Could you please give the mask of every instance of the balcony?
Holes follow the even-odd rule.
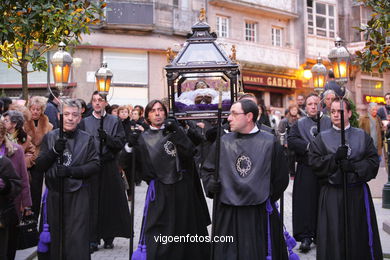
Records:
[[[144,30],[148,31],[154,29],[154,4],[147,2],[108,2],[107,5],[105,21],[103,27],[103,28],[116,29],[129,29]]]
[[[289,19],[293,19],[298,18],[298,15],[296,5],[296,0],[211,0],[208,2],[212,5],[244,12],[260,14],[268,14],[268,15],[272,14],[277,17],[281,17]]]
[[[173,30],[175,34],[179,34],[184,35],[191,32],[191,27],[196,23],[197,19],[198,12],[185,10],[175,9],[173,9]]]
[[[278,67],[288,68],[295,69],[299,67],[299,55],[298,50],[294,49],[282,48],[240,41],[228,39],[224,39],[223,42],[219,41],[227,53],[230,54],[230,50],[233,43],[236,47],[237,51],[237,60],[242,63],[243,62],[248,63],[268,65]]]

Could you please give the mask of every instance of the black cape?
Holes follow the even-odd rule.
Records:
[[[314,135],[317,131],[317,123],[311,118],[307,117],[303,117],[294,124],[290,130],[287,140],[288,144],[288,148],[294,151],[296,155],[297,165],[297,172],[294,180],[293,193],[293,232],[294,236],[297,241],[302,241],[303,238],[315,238],[316,234],[318,197],[319,191],[319,184],[317,178],[312,171],[308,164],[307,150],[310,143],[314,138]],[[324,115],[321,119],[320,131],[322,131],[330,128],[331,124],[330,118]]]
[[[193,159],[194,149],[193,145],[181,129],[175,133],[169,133],[167,138],[176,148],[176,154],[179,160],[178,164],[181,177],[177,178],[173,178],[172,174],[168,179],[161,170],[161,165],[151,160],[151,155],[147,148],[145,137],[151,135],[160,135],[163,130],[153,130],[149,129],[142,133],[135,148],[136,157],[142,167],[142,177],[148,184],[153,178],[155,182],[156,199],[149,204],[147,219],[144,219],[143,226],[145,225],[145,233],[148,259],[166,259],[189,260],[208,259],[210,250],[209,243],[169,243],[165,244],[154,241],[156,236],[180,235],[203,236],[207,235],[207,227],[210,223],[210,219],[205,199],[202,190],[199,178],[195,170],[195,164]],[[158,149],[167,150],[168,156],[172,155],[171,145],[167,146],[166,142]]]
[[[90,206],[89,195],[89,186],[87,180],[99,170],[98,156],[91,136],[87,133],[78,129],[74,132],[69,134],[64,134],[67,140],[64,155],[64,165],[72,167],[74,173],[72,178],[68,177],[64,178],[64,241],[65,239],[64,251],[65,259],[90,259],[89,248],[89,210]],[[50,259],[59,259],[59,193],[58,178],[56,174],[58,162],[57,157],[53,150],[54,145],[59,136],[59,128],[46,134],[43,139],[39,156],[36,161],[36,167],[43,172],[45,172],[45,177],[46,185],[49,189],[47,199],[47,220],[50,227],[50,234],[51,238],[50,249]]]
[[[379,157],[371,139],[363,130],[356,128],[350,128],[345,131],[346,135],[346,143],[350,148],[349,159],[352,163],[354,170],[348,172],[348,209],[349,227],[350,259],[383,259],[375,211],[369,188],[366,182],[376,177],[379,166]],[[310,147],[310,163],[319,179],[324,183],[321,188],[319,199],[318,224],[317,237],[317,259],[321,260],[330,259],[340,260],[345,259],[344,242],[345,238],[344,229],[344,218],[342,174],[334,159],[334,155],[341,142],[340,132],[332,128],[322,133],[315,139]],[[373,235],[373,252],[374,258],[371,257],[368,233],[368,224],[365,204],[364,189],[367,191],[367,200],[369,205],[370,219]]]
[[[216,236],[233,236],[233,243],[215,243],[214,259],[228,260],[253,259],[266,259],[268,250],[267,221],[266,202],[264,202],[264,196],[270,199],[272,203],[279,199],[281,195],[288,185],[289,181],[286,158],[279,143],[273,135],[258,130],[256,134],[242,135],[235,133],[229,133],[224,135],[221,140],[221,147],[228,147],[231,143],[231,137],[236,138],[237,145],[231,151],[222,149],[220,160],[221,171],[220,176],[222,186],[221,191],[227,188],[239,185],[239,181],[232,181],[224,175],[236,174],[241,179],[242,184],[246,189],[236,193],[229,199],[229,193],[225,190],[224,201],[230,201],[235,203],[239,202],[240,206],[222,203],[218,194],[216,219],[214,221]],[[282,235],[280,219],[276,209],[273,204],[273,209],[270,220],[272,259],[288,259],[285,241]],[[203,165],[202,175],[208,196],[212,195],[208,189],[209,178],[214,178],[215,170],[215,153],[212,152]],[[246,182],[245,180],[255,183],[260,187],[254,177],[266,182],[267,188],[259,192],[255,192],[256,187]],[[268,148],[260,153],[261,143]],[[244,173],[250,173],[246,176],[242,177]],[[254,167],[252,172],[249,165]],[[262,165],[256,166],[259,161]],[[255,200],[260,203],[254,204]],[[264,174],[263,170],[269,173]],[[238,191],[239,187],[234,188]],[[249,143],[253,144],[251,148]],[[236,159],[232,159],[235,155]]]
[[[103,127],[107,134],[107,139],[103,144],[103,152],[100,156],[100,162],[101,166],[100,171],[96,178],[92,179],[90,183],[92,187],[91,192],[91,199],[92,203],[91,214],[91,226],[92,224],[91,237],[92,241],[97,241],[101,238],[107,239],[117,237],[130,237],[130,213],[125,191],[125,187],[121,176],[116,158],[119,151],[123,148],[125,136],[122,123],[116,116],[106,114],[103,120],[104,125]],[[100,154],[100,145],[101,141],[98,135],[98,130],[100,127],[100,120],[92,115],[82,120],[79,127],[89,133],[94,139],[96,149]]]

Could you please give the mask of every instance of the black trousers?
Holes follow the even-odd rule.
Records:
[[[31,183],[30,187],[32,200],[32,211],[33,211],[36,218],[37,220],[40,212],[42,193],[43,177],[43,173],[39,171],[36,170],[35,166],[34,166],[29,169],[30,170],[31,178]]]

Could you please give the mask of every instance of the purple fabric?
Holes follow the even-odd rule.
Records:
[[[5,154],[5,145],[4,142],[1,146],[0,151],[0,156],[4,156]]]
[[[43,215],[42,213],[43,223],[43,230],[40,235],[38,244],[37,251],[43,253],[48,252],[49,248],[49,243],[51,242],[50,229],[49,225],[47,222],[47,202],[46,204],[47,198],[48,190],[46,187],[44,194],[42,198],[42,207]]]
[[[183,103],[179,102],[175,102],[175,108],[176,112],[198,111],[213,110],[217,110],[218,108],[218,104],[199,104],[187,105]],[[223,100],[222,103],[222,110],[225,111],[229,111],[231,104],[230,100]]]
[[[31,207],[32,205],[31,195],[30,190],[29,177],[26,166],[25,162],[24,151],[22,147],[18,144],[12,143],[14,150],[14,154],[8,157],[8,151],[6,148],[5,153],[12,163],[18,176],[22,179],[22,190],[20,194],[14,199],[14,205],[18,212],[19,220],[20,220],[22,214],[22,208],[27,207]]]
[[[293,251],[293,249],[296,245],[297,244],[295,239],[291,236],[290,235],[285,226],[283,224],[284,232],[284,237],[287,247],[289,254],[289,260],[298,260],[300,259],[298,255],[296,255]],[[278,210],[279,206],[277,202],[275,202],[275,208]],[[278,211],[278,214],[280,218],[280,212]]]
[[[270,215],[272,214],[273,210],[270,199],[268,198],[266,203],[267,217],[267,234],[268,250],[268,254],[266,258],[268,260],[272,260],[272,243],[271,238],[270,221]]]
[[[138,246],[137,250],[133,253],[132,258],[132,260],[146,260],[147,258],[147,251],[145,237],[144,231],[145,231],[146,222],[148,210],[148,207],[150,202],[155,200],[155,193],[154,180],[151,180],[149,184],[149,185],[146,197],[145,202],[143,217],[143,223],[142,227]]]
[[[367,223],[368,227],[368,231],[369,241],[368,241],[370,248],[371,258],[372,260],[376,259],[374,258],[373,239],[373,234],[371,220],[370,205],[369,201],[369,197],[366,183],[363,184],[364,193],[364,197],[366,213]]]
[[[0,179],[0,189],[4,189],[5,187],[5,183],[1,177]]]

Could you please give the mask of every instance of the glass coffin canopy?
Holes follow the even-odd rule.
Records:
[[[184,64],[188,65],[193,64],[193,65],[198,64],[217,63],[215,64],[226,64],[227,61],[213,43],[197,43],[193,44],[189,44],[182,56],[178,59],[177,64],[180,65]]]
[[[222,117],[227,117],[232,103],[232,96],[230,84],[231,84],[230,79],[221,73],[213,73],[216,75],[198,75],[195,77],[188,77],[188,75],[176,79],[174,83],[175,87],[173,111],[176,117],[183,119],[212,118],[216,118],[218,107],[219,102],[221,102],[222,112]]]

